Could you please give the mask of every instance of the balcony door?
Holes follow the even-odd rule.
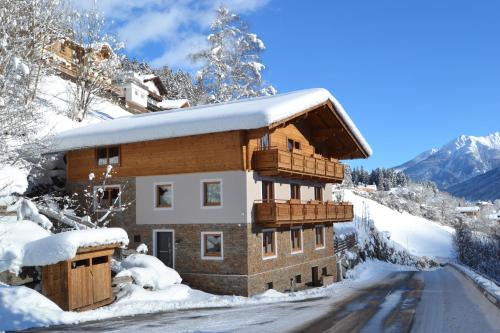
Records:
[[[171,268],[175,268],[174,265],[175,264],[174,260],[175,254],[174,241],[175,239],[173,230],[153,230],[154,240],[154,255],[159,259],[167,266]]]
[[[262,181],[262,198],[263,202],[270,202],[274,200],[275,199],[274,194],[274,183],[270,181]]]

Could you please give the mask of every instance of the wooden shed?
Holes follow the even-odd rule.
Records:
[[[114,299],[112,292],[111,277],[111,259],[114,251],[119,245],[109,245],[93,247],[80,247],[75,257],[71,259],[54,264],[42,267],[42,293],[54,302],[64,310],[69,311],[80,311],[92,309],[112,303]]]

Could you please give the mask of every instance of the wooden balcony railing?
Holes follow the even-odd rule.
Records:
[[[255,222],[260,225],[266,227],[275,227],[283,225],[302,224],[312,224],[326,222],[345,222],[352,221],[353,217],[353,205],[348,203],[318,202],[313,201],[305,203],[292,200],[287,201],[283,200],[275,200],[268,202],[254,202],[254,212]]]
[[[310,156],[306,156],[296,151],[291,151],[275,148],[254,151],[253,156],[253,169],[263,175],[272,176],[282,176],[296,178],[301,178],[317,180],[328,182],[341,182],[344,177],[344,165],[338,162],[331,161],[325,158],[321,158]]]

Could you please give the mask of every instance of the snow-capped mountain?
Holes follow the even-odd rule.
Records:
[[[430,180],[435,182],[439,188],[444,189],[472,178],[485,173],[495,168],[500,167],[500,132],[496,132],[485,136],[479,137],[462,135],[438,149],[432,149],[421,154],[415,158],[395,168],[403,171],[414,180]]]

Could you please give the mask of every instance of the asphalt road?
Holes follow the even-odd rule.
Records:
[[[391,275],[382,282],[367,288],[355,290],[350,296],[339,301],[337,298],[323,298],[294,302],[267,304],[248,307],[242,307],[193,310],[143,315],[95,322],[33,330],[39,332],[227,332],[423,332],[427,333],[438,332],[479,332],[483,333],[500,332],[500,310],[488,301],[472,284],[453,268],[448,267],[428,272],[398,272]]]

